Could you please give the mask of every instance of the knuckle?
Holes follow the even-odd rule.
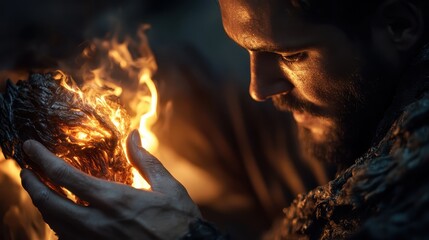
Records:
[[[148,157],[146,160],[146,161],[149,166],[159,168],[160,164],[161,165],[159,161],[156,158],[152,157]]]
[[[96,221],[92,223],[91,224],[91,229],[97,229],[97,233],[98,237],[102,237],[104,239],[117,239],[119,234],[123,231],[122,226],[121,224],[119,227],[117,221],[112,220],[108,219],[104,219],[102,220]]]
[[[174,179],[171,183],[172,192],[176,197],[181,198],[187,195],[187,191],[185,187],[177,181],[175,180]]]
[[[58,181],[62,181],[66,179],[69,174],[69,170],[67,166],[65,165],[59,165],[57,166],[52,168],[51,173],[51,178]]]
[[[112,206],[112,207],[114,210],[116,206],[120,206],[123,201],[128,199],[128,198],[123,196],[122,193],[122,192],[111,191],[106,193],[104,197],[109,203],[112,203],[108,206]]]
[[[34,195],[33,200],[34,204],[39,207],[42,206],[46,205],[47,203],[50,199],[50,195],[51,193],[47,190],[41,190],[36,194]]]
[[[157,175],[165,175],[165,169],[163,165],[155,159],[150,159],[147,163],[147,167],[151,173]]]

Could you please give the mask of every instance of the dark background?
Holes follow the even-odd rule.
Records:
[[[95,37],[103,37],[110,33],[119,31],[123,34],[133,34],[141,23],[149,23],[153,27],[149,32],[152,47],[165,46],[191,45],[207,59],[214,70],[236,75],[238,81],[247,81],[248,71],[247,57],[246,52],[238,47],[227,38],[223,31],[217,1],[177,0],[129,0],[121,1],[81,0],[75,1],[67,0],[63,1],[47,0],[38,1],[22,0],[0,2],[0,69],[20,68],[49,67],[59,60],[69,58],[78,53],[82,44]]]

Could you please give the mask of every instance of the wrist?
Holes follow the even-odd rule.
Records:
[[[210,240],[226,240],[230,238],[226,235],[220,232],[214,225],[199,218],[196,219],[189,224],[189,229],[187,233],[182,237],[178,240],[195,240],[199,239]]]

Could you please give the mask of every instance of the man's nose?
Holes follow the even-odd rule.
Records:
[[[263,101],[275,95],[282,94],[286,94],[291,91],[293,87],[292,83],[288,80],[281,68],[278,56],[274,53],[264,52],[250,52],[251,78],[249,89],[249,92],[252,98],[257,101]]]

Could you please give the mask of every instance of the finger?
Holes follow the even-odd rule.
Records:
[[[50,180],[57,184],[66,188],[72,192],[80,198],[89,202],[92,204],[111,205],[108,203],[114,200],[108,197],[114,197],[115,195],[109,193],[115,183],[96,178],[80,171],[52,153],[41,144],[38,142],[33,140],[29,140],[24,143],[23,147],[25,152],[32,162],[36,164]]]
[[[145,150],[141,145],[141,139],[139,134],[137,130],[133,130],[127,139],[127,152],[131,163],[139,172],[149,183],[154,191],[160,190],[170,186],[171,183],[175,180],[158,159]]]
[[[29,194],[34,204],[39,210],[43,216],[44,220],[55,229],[58,228],[57,224],[62,224],[66,223],[69,224],[73,223],[75,225],[85,220],[90,214],[91,209],[78,205],[67,199],[59,195],[44,184],[40,180],[36,175],[29,170],[23,169],[21,172],[21,179],[23,187]]]

